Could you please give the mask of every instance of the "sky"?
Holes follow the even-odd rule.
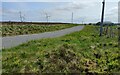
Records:
[[[0,3],[0,19],[3,21],[20,21],[20,16],[19,12],[21,12],[21,15],[25,17],[25,21],[45,22],[47,21],[46,17],[46,13],[49,17],[48,19],[49,21],[50,22],[71,22],[72,14],[73,12],[73,22],[76,23],[94,23],[99,22],[101,18],[102,2],[103,0],[71,0],[43,0],[25,0],[5,0]],[[105,21],[118,22],[118,1],[120,0],[106,0],[105,11]]]

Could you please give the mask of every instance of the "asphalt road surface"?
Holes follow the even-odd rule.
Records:
[[[49,38],[59,37],[70,33],[82,30],[84,27],[85,26],[76,26],[74,27],[65,29],[56,31],[42,33],[36,34],[20,35],[14,36],[2,37],[2,41],[1,39],[2,43],[2,49],[7,48],[9,48],[17,46],[21,44],[29,41],[32,40],[38,39]]]

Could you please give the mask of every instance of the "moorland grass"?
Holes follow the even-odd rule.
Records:
[[[32,24],[17,24],[19,25],[13,24],[9,25],[5,24],[3,24],[0,29],[1,32],[2,30],[2,35],[3,37],[8,36],[22,35],[29,34],[33,34],[47,32],[52,31],[59,30],[72,27],[75,26],[77,26],[77,24],[58,24],[50,25],[52,24],[46,25]]]

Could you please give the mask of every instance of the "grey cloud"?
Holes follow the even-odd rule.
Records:
[[[76,10],[85,9],[83,8],[87,7],[87,5],[83,3],[67,3],[69,4],[63,7],[56,8],[56,10],[61,11],[69,11]]]
[[[120,2],[119,0],[118,7],[118,21],[120,24]]]
[[[105,17],[106,15],[105,20],[113,21],[117,22],[118,20],[118,7],[115,7],[111,8],[107,13],[106,11]]]
[[[1,0],[4,2],[68,2],[79,1],[77,2],[82,1],[84,1],[89,2],[87,1],[92,2],[101,2],[103,0]],[[118,2],[120,0],[107,0],[107,2]]]

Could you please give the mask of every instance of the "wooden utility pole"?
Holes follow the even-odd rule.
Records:
[[[103,3],[102,12],[101,20],[100,27],[100,36],[102,36],[103,28],[104,15],[105,4],[105,0],[103,0],[102,5]]]
[[[73,24],[73,13],[72,11],[71,23]]]

